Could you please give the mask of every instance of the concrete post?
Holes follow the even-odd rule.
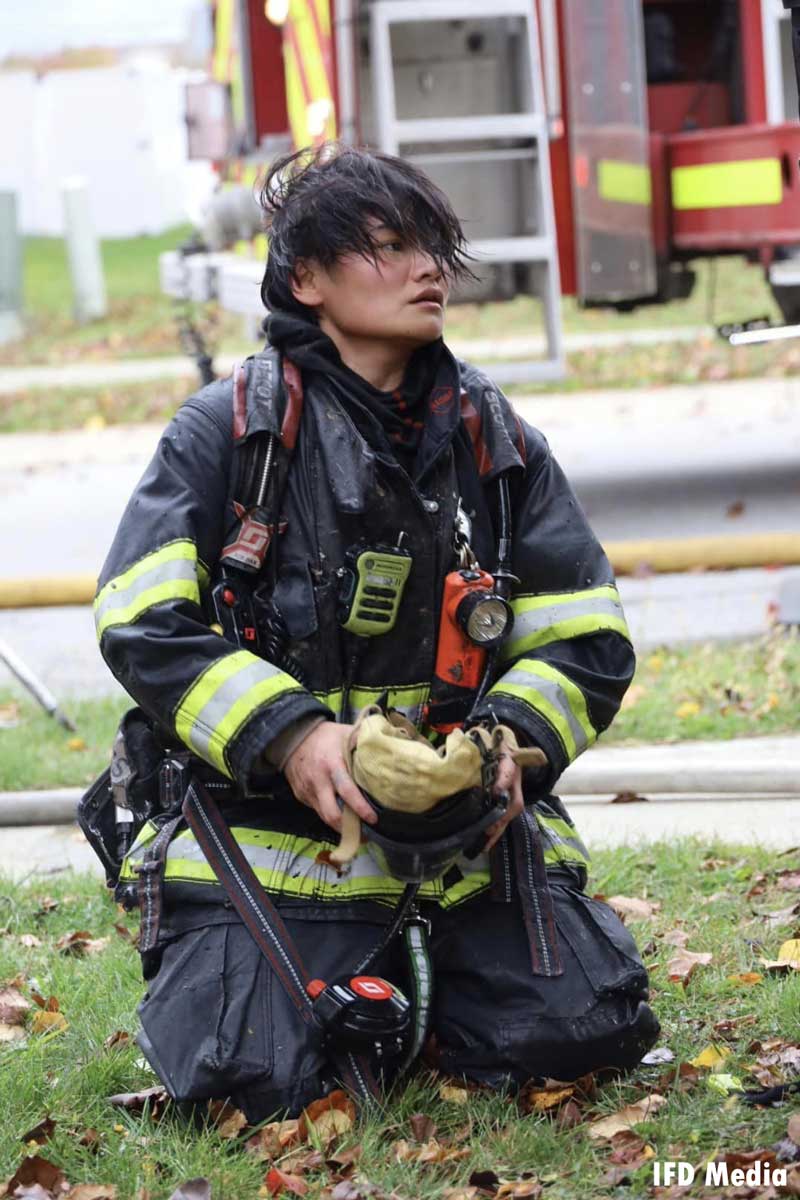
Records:
[[[99,242],[92,225],[87,184],[83,177],[72,177],[62,181],[62,193],[65,234],[73,290],[75,319],[82,324],[105,317],[107,311],[107,298]]]
[[[16,193],[8,191],[0,191],[0,344],[19,338],[23,331],[20,315],[22,306],[22,246],[18,226]]]

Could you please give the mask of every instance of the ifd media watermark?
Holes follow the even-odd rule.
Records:
[[[731,1166],[727,1162],[712,1160],[698,1166],[684,1160],[653,1160],[653,1186],[667,1186],[671,1184],[689,1185],[699,1178],[705,1186],[750,1186],[763,1187],[771,1184],[778,1187],[786,1185],[788,1172],[787,1167],[773,1167],[769,1160],[756,1160],[744,1166]]]

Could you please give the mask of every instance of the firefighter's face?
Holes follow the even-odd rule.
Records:
[[[414,348],[435,340],[442,335],[449,283],[428,252],[406,245],[393,230],[379,225],[372,231],[379,250],[375,261],[355,254],[345,256],[328,270],[313,262],[304,264],[299,272],[295,296],[303,303],[316,309],[323,330],[353,338],[383,341]]]

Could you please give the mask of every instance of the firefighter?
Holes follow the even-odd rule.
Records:
[[[102,654],[139,707],[124,721],[109,784],[117,815],[138,835],[120,870],[120,887],[139,893],[145,980],[139,1042],[155,1071],[178,1101],[230,1096],[253,1123],[279,1111],[295,1112],[342,1081],[361,1094],[383,1090],[421,1054],[446,1072],[496,1088],[517,1087],[532,1077],[574,1078],[595,1068],[632,1068],[656,1039],[659,1024],[647,1004],[647,978],[632,938],[609,908],[586,894],[588,854],[553,788],[565,767],[610,725],[633,674],[634,656],[610,566],[542,435],[522,421],[485,373],[453,357],[442,338],[448,289],[469,270],[462,229],[444,194],[415,166],[381,153],[327,146],[283,159],[271,171],[261,194],[271,238],[263,285],[267,346],[233,374],[191,396],[172,421],[124,514],[99,582],[95,611]],[[355,844],[339,846],[342,829],[356,826]]]

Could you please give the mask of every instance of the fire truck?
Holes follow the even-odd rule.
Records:
[[[203,299],[213,295],[231,310],[257,315],[265,242],[251,242],[252,256],[229,251],[232,243],[258,231],[253,185],[276,154],[331,139],[377,147],[419,163],[449,195],[467,231],[479,278],[455,298],[482,301],[530,293],[541,299],[548,351],[537,363],[517,364],[499,380],[555,377],[564,371],[558,298],[573,293],[585,306],[611,306],[624,311],[689,295],[694,283],[693,259],[742,253],[763,266],[786,321],[800,321],[800,142],[788,15],[780,0],[266,0],[216,0],[213,78],[188,86],[186,113],[191,155],[217,161],[222,182],[205,230],[209,253],[161,263],[165,289]]]

